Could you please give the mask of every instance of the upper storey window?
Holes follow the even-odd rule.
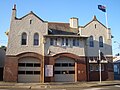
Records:
[[[79,39],[77,38],[73,38],[73,46],[79,46]]]
[[[66,38],[66,44],[65,42],[66,46],[68,46],[69,42],[68,44],[68,38]]]
[[[69,44],[69,39],[67,38],[62,38],[62,46],[68,46]]]
[[[57,46],[57,45],[58,41],[57,43],[58,39],[56,38],[50,38],[50,45],[54,45]]]
[[[30,19],[30,24],[32,24],[32,19]]]
[[[40,34],[36,33],[34,35],[34,45],[39,45],[39,35]]]
[[[24,33],[22,33],[21,44],[22,45],[26,45],[27,43],[27,35],[24,31]]]
[[[76,46],[76,39],[74,37],[73,42],[73,46]]]
[[[90,36],[89,39],[89,45],[90,47],[94,47],[94,43],[93,36]]]
[[[99,38],[99,47],[103,47],[103,37],[101,35]]]
[[[52,38],[50,38],[50,45],[54,45],[54,39]]]
[[[65,44],[65,41],[63,37],[62,39],[62,46],[66,45]]]

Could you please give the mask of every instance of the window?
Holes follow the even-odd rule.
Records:
[[[27,43],[27,35],[24,31],[24,33],[22,33],[21,44],[22,45],[26,45]]]
[[[89,45],[90,47],[94,47],[94,43],[93,36],[90,36],[89,39]]]
[[[73,46],[76,46],[76,40],[77,39],[73,38]]]
[[[50,38],[50,45],[52,45],[57,46],[58,44],[58,39],[56,38]]]
[[[96,29],[96,25],[95,23],[95,27]]]
[[[101,70],[104,71],[105,67],[104,69],[104,64],[101,65]]]
[[[21,67],[25,67],[25,63],[18,63],[18,66]]]
[[[54,71],[55,74],[61,74],[61,71]]]
[[[33,74],[33,71],[26,71],[26,74]]]
[[[77,39],[76,44],[76,46],[79,46],[79,39]]]
[[[68,46],[68,38],[66,38],[66,46]]]
[[[98,64],[90,64],[90,71],[99,71],[99,69],[100,69]],[[104,71],[104,64],[101,64],[101,71]]]
[[[99,65],[97,65],[99,64],[95,65],[95,71],[99,71]]]
[[[26,67],[33,67],[33,63],[26,63]]]
[[[18,74],[25,74],[25,71],[18,71]]]
[[[77,38],[73,38],[73,46],[79,46],[79,39]]]
[[[103,47],[103,37],[101,35],[99,38],[99,47]]]
[[[62,74],[69,74],[69,71],[62,71]]]
[[[71,67],[75,66],[75,63],[69,63],[69,67]]]
[[[53,38],[50,38],[50,45],[53,45],[54,43],[54,42]]]
[[[58,41],[56,37],[54,40],[54,44],[57,45],[57,41]]]
[[[39,35],[40,34],[36,33],[34,35],[34,45],[39,45]]]
[[[69,74],[75,74],[75,71],[69,71]]]
[[[114,64],[114,72],[117,73],[118,71],[118,65],[116,64]]]
[[[36,75],[41,73],[39,72],[41,71],[34,71],[34,75],[35,73]]]
[[[67,38],[62,38],[62,42],[61,45],[64,46],[68,46],[69,44],[69,39]]]
[[[55,67],[60,67],[62,65],[59,63],[55,63]]]
[[[30,19],[30,24],[32,24],[32,19]]]
[[[62,63],[62,67],[68,67],[68,63]]]
[[[63,37],[62,40],[62,46],[64,46],[65,41]]]
[[[94,69],[93,64],[90,64],[90,71],[93,71]]]
[[[40,67],[41,66],[40,63],[34,63],[34,67]]]

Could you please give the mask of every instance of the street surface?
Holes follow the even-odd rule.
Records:
[[[48,88],[44,89],[45,88],[41,89],[43,88],[35,89],[25,89],[21,88],[23,89],[18,88],[14,89],[8,88],[10,89],[0,89],[1,90],[120,90],[120,85],[116,85],[112,86],[107,86],[97,87],[83,88],[78,88],[80,87],[76,88],[77,87],[69,88],[61,88],[63,89],[58,88],[54,89],[50,88],[52,89]]]

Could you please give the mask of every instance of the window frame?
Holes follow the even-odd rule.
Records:
[[[89,37],[89,47],[94,47],[94,39],[92,35]]]
[[[76,47],[76,39],[74,37],[72,41],[74,42],[72,42],[74,47],[75,45]]]
[[[69,39],[68,38],[64,39],[66,40],[65,45],[68,46],[69,44]]]
[[[27,33],[25,32],[23,32],[21,36],[21,45],[27,45]]]
[[[103,37],[101,35],[99,38],[99,47],[103,47]]]
[[[33,44],[34,46],[38,46],[39,44],[39,34],[38,33],[34,33],[34,39]]]
[[[64,46],[65,46],[65,40],[66,39],[62,38],[62,42],[61,45]]]
[[[54,39],[52,38],[50,38],[50,45],[54,45]]]
[[[80,41],[78,37],[76,40],[76,46],[79,46],[80,45]]]

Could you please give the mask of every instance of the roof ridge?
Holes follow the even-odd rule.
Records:
[[[82,28],[86,27],[88,25],[94,21],[96,21],[100,23],[100,24],[106,28],[108,28],[98,20],[95,15],[94,15],[93,19],[89,22],[83,26],[79,26]]]
[[[60,22],[47,22],[50,23],[57,23],[60,24],[58,23],[64,24],[68,24],[70,23]]]
[[[37,17],[37,18],[43,22],[46,22],[43,20],[32,11],[29,12],[29,13],[25,15],[20,18],[15,18],[19,20],[20,20],[31,14],[32,14]]]

